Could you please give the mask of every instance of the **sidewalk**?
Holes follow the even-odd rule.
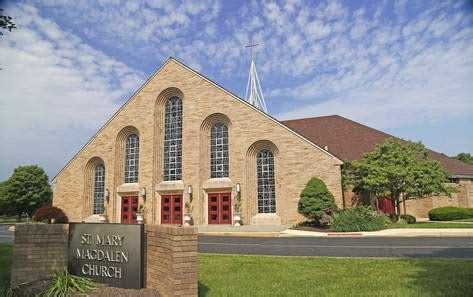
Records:
[[[257,237],[279,237],[282,232],[289,229],[290,225],[258,225],[260,226],[250,225],[235,226],[229,225],[198,225],[198,231],[199,235],[212,236],[224,236]]]
[[[473,229],[417,229],[411,228],[413,229],[387,229],[378,231],[364,232],[319,232],[296,230],[288,229],[280,233],[280,237],[473,237]]]

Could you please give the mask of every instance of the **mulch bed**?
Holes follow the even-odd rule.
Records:
[[[323,232],[325,233],[330,232],[328,227],[312,226],[297,226],[290,229],[297,230],[308,231],[319,232]]]
[[[133,297],[137,296],[142,297],[158,297],[160,296],[157,290],[148,288],[138,289],[126,289],[113,287],[109,287],[105,285],[99,284],[95,284],[98,286],[94,291],[87,293],[75,293],[70,296],[75,297]],[[49,286],[51,282],[50,279],[44,279],[35,281],[25,284],[23,284],[16,288],[14,290],[15,297],[25,297],[36,296],[40,294],[46,290]]]
[[[95,290],[95,291],[85,294],[76,294],[72,296],[77,297],[86,297],[84,296],[91,297],[133,297],[137,296],[142,297],[159,297],[160,295],[156,290],[148,288],[140,289],[126,289],[111,287],[103,287]]]

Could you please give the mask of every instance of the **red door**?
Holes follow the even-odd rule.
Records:
[[[135,224],[137,223],[136,218],[136,214],[138,207],[138,196],[124,196],[123,198],[122,196],[121,213],[121,223],[124,224]]]
[[[212,193],[208,195],[208,218],[209,224],[232,224],[231,215],[231,193]]]
[[[161,201],[161,224],[182,224],[182,215],[183,210],[182,207],[182,195],[163,195]]]
[[[394,214],[395,212],[395,208],[394,201],[393,201],[388,197],[382,197],[378,198],[378,210],[386,214]]]

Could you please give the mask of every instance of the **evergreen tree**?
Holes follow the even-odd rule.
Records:
[[[298,207],[298,211],[303,215],[309,219],[313,221],[319,221],[325,215],[330,215],[333,211],[337,209],[334,197],[329,191],[323,181],[319,179],[314,177],[308,182],[300,196]]]

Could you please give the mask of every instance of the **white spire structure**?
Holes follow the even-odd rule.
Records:
[[[268,113],[264,97],[259,80],[254,60],[253,53],[253,47],[254,47],[260,44],[256,44],[250,43],[252,44],[245,46],[251,48],[251,54],[252,58],[249,72],[249,76],[246,91],[245,100],[257,108],[267,113]]]

